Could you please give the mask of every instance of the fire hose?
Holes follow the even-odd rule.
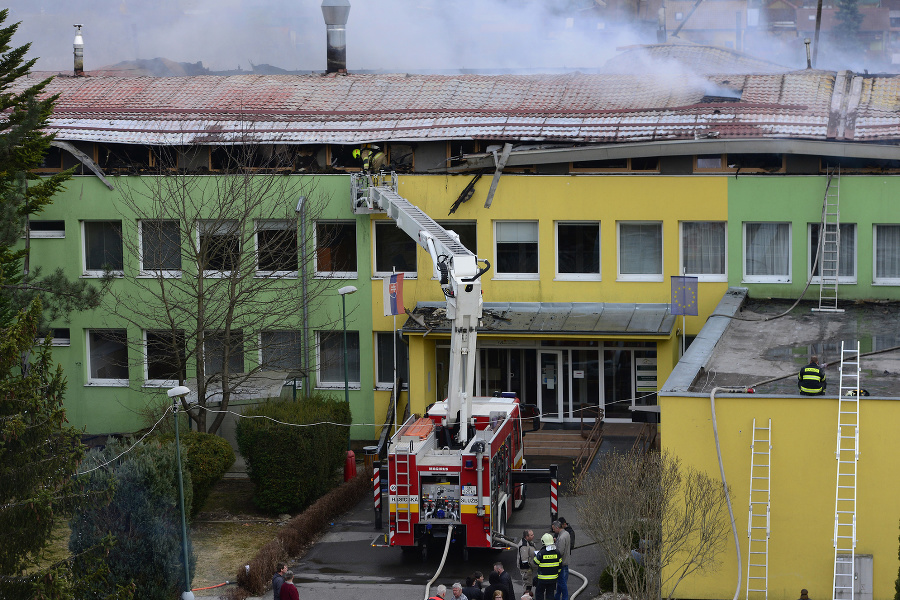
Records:
[[[454,528],[454,524],[450,524],[448,527],[446,542],[442,558],[435,575],[429,581],[426,585],[424,600],[429,599],[431,585],[436,581],[443,569],[449,550],[452,538],[452,532]]]

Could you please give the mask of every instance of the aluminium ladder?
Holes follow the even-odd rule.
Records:
[[[819,272],[819,305],[813,311],[830,312],[843,312],[838,306],[838,287],[840,260],[840,209],[839,204],[840,168],[829,170],[823,206],[822,219],[819,232],[821,250],[818,254],[819,260],[818,268]]]
[[[847,349],[843,341],[841,348],[841,359],[836,456],[837,464],[834,534],[835,563],[833,585],[833,600],[852,600],[854,593],[855,571],[854,559],[857,536],[856,518],[857,498],[857,471],[859,455],[859,409],[860,377],[859,344],[858,340],[854,349]]]
[[[397,533],[411,533],[411,501],[410,454],[412,450],[412,442],[410,442],[408,451],[404,444],[398,445],[395,455],[395,465],[396,504],[395,508]]]
[[[768,555],[770,531],[771,463],[771,418],[766,427],[758,427],[754,417],[752,433],[748,530],[748,544],[746,600],[750,600],[753,592],[755,599],[760,592],[763,598],[767,600],[768,566]]]

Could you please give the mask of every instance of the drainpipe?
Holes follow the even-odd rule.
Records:
[[[309,336],[307,290],[307,282],[308,274],[307,269],[306,254],[307,250],[306,243],[306,221],[305,217],[307,196],[300,195],[296,209],[300,223],[300,249],[301,255],[300,266],[301,288],[303,307],[302,345],[303,353],[303,395],[308,398],[310,395],[310,383]]]
[[[747,388],[725,388],[715,387],[710,391],[711,419],[719,465],[721,479],[727,503],[736,550],[738,571],[737,584],[733,600],[738,600],[741,585],[742,575],[742,563],[739,538],[737,532],[735,519],[725,474],[717,426],[715,406],[715,396],[718,391],[729,392],[747,392]]]

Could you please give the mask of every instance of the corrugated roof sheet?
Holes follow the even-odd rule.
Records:
[[[353,144],[368,141],[487,138],[498,140],[606,143],[690,139],[783,137],[869,141],[893,140],[900,137],[900,78],[806,70],[797,72],[730,75],[589,74],[541,75],[257,75],[180,77],[175,78],[57,77],[46,91],[61,94],[49,127],[60,139],[149,144],[232,143],[236,142]],[[35,80],[16,82],[19,89]]]
[[[479,334],[501,333],[506,334],[551,333],[574,335],[598,335],[605,334],[669,336],[676,319],[669,313],[669,304],[594,303],[484,303],[482,325],[478,330]],[[429,331],[449,332],[449,322],[446,318],[446,305],[438,302],[418,302],[412,316],[403,326],[404,333]]]

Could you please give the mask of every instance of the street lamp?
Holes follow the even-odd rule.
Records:
[[[179,499],[181,517],[185,583],[186,591],[181,594],[182,600],[194,600],[194,596],[190,588],[189,559],[186,526],[186,519],[184,503],[184,494],[180,452],[179,424],[178,423],[178,400],[182,398],[190,393],[190,389],[185,386],[177,386],[167,391],[168,396],[173,399],[173,414],[175,418],[176,459]]]
[[[346,317],[346,296],[355,293],[358,289],[354,286],[345,286],[337,290],[342,299],[343,333],[343,354],[345,385],[345,401],[349,404],[349,368]],[[353,452],[350,448],[350,436],[348,431],[348,448],[344,472],[344,482],[349,481],[355,474],[355,456]]]

